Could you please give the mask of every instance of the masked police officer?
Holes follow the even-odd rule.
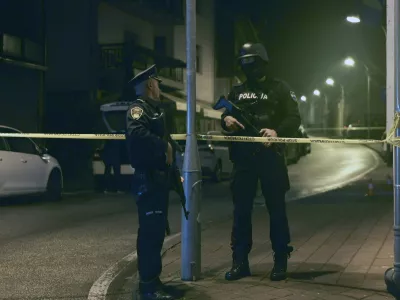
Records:
[[[233,181],[231,187],[233,196],[234,212],[233,226],[231,236],[231,246],[233,254],[233,264],[231,270],[225,276],[226,280],[236,280],[250,275],[248,256],[252,247],[252,229],[251,216],[258,183],[260,180],[261,188],[270,217],[270,238],[274,255],[274,266],[270,275],[270,280],[277,281],[286,279],[287,261],[293,249],[290,245],[290,235],[285,204],[285,194],[290,189],[290,185],[284,155],[284,145],[233,142],[230,148],[230,155],[234,165]],[[268,63],[268,56],[263,44],[253,44],[247,43],[241,49],[239,59],[240,66],[247,79],[244,83],[233,87],[227,98],[245,111],[254,126],[260,130],[260,135],[267,137],[289,137],[294,135],[301,123],[296,96],[285,83],[277,79],[271,78],[266,74],[266,67]],[[223,129],[233,135],[254,135],[242,124],[226,112],[222,116],[222,125]]]
[[[162,268],[161,252],[166,230],[167,204],[169,189],[167,177],[168,166],[173,162],[173,150],[170,143],[165,140],[164,112],[159,108],[160,93],[159,84],[162,80],[158,79],[155,64],[153,66],[134,77],[131,81],[139,98],[129,107],[127,114],[127,129],[126,136],[130,163],[135,170],[134,179],[134,192],[137,196],[137,202],[139,222],[139,227],[137,239],[138,269],[140,278],[139,285],[139,292],[142,299],[148,300],[175,299],[167,293],[166,287],[162,285],[159,278]]]

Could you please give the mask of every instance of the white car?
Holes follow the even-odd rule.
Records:
[[[214,181],[217,182],[221,181],[224,175],[228,174],[230,175],[233,169],[233,165],[229,158],[229,142],[223,142],[208,140],[199,140],[198,145],[201,167],[203,175],[207,176],[211,176]],[[222,135],[222,133],[218,131],[211,131],[206,134],[209,135]],[[179,143],[183,148],[186,142],[184,141],[179,141]]]
[[[56,200],[60,199],[63,186],[63,179],[61,167],[56,159],[48,154],[46,149],[39,146],[29,138],[21,137],[0,137],[0,197],[9,197],[26,195],[42,193],[46,195],[47,200]],[[7,126],[0,126],[0,133],[23,133],[18,130]]]

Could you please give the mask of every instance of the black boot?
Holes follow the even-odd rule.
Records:
[[[226,272],[225,277],[226,280],[231,281],[238,280],[245,277],[250,276],[251,276],[250,270],[249,268],[249,264],[247,260],[245,260],[240,263],[236,263],[234,260],[232,267],[230,271]]]
[[[140,293],[140,300],[174,300],[175,298],[165,292],[161,290],[157,290],[159,291],[144,293]]]
[[[172,300],[176,298],[172,296],[167,292],[169,291],[165,291],[164,286],[158,277],[155,279],[149,282],[140,282],[139,285],[139,300]]]
[[[293,247],[289,246],[288,245],[287,251],[282,252],[278,252],[274,254],[274,266],[271,272],[270,276],[270,280],[273,281],[281,281],[286,279],[287,277],[287,267],[288,257],[289,259],[292,251],[293,251]]]

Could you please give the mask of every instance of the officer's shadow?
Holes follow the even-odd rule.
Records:
[[[334,274],[341,273],[344,268],[338,265],[328,264],[304,263],[293,262],[288,261],[288,274],[287,279],[289,279],[300,281],[311,281],[318,280],[323,277],[330,277]],[[250,266],[252,275],[248,277],[235,282],[247,283],[253,280],[268,280],[273,266],[273,262],[267,262],[263,263],[259,263],[254,266]],[[231,266],[231,262],[227,262],[215,267],[204,270],[202,274],[202,279],[212,280],[218,282],[227,282],[224,278],[226,272],[230,270]]]

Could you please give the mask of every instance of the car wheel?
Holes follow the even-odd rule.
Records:
[[[55,169],[51,173],[48,180],[45,194],[46,200],[51,201],[57,201],[61,199],[62,187],[62,179],[60,171],[59,171]]]
[[[213,173],[212,178],[213,176],[213,181],[216,182],[220,182],[222,178],[222,166],[221,162],[218,162]]]

